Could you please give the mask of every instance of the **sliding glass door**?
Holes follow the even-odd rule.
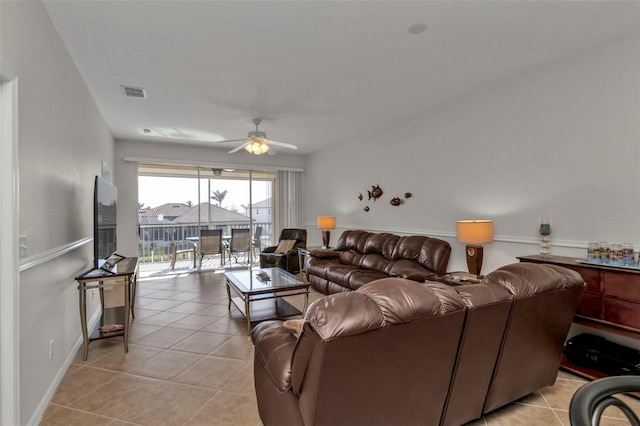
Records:
[[[259,251],[274,242],[274,191],[277,174],[272,172],[194,167],[139,165],[139,217],[140,229],[139,254],[142,275],[155,275],[200,269],[246,268],[258,265]],[[201,239],[204,234],[213,235],[220,234],[222,254],[215,249],[203,249],[208,242]]]

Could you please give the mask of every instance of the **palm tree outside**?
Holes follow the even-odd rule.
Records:
[[[215,191],[213,191],[213,195],[209,198],[218,202],[219,207],[222,207],[222,202],[226,196],[228,192],[229,191],[225,190],[221,192],[217,190]]]

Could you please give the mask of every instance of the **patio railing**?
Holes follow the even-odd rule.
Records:
[[[155,267],[161,267],[165,264],[169,265],[172,259],[174,243],[178,253],[188,258],[193,263],[193,244],[186,238],[199,238],[200,229],[223,229],[223,235],[231,235],[231,228],[249,228],[247,222],[227,223],[222,224],[211,223],[210,228],[207,224],[203,226],[174,224],[140,225],[139,248],[138,253],[141,269],[150,264],[160,264]],[[272,223],[253,223],[253,231],[255,235],[257,227],[262,227],[261,247],[271,246],[272,242]]]

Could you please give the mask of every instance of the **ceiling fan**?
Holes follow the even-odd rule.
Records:
[[[295,150],[299,148],[295,145],[267,139],[266,133],[258,130],[258,127],[263,120],[257,118],[252,120],[256,127],[255,131],[250,131],[247,138],[230,140],[217,141],[213,143],[243,142],[244,143],[228,152],[230,153],[234,153],[244,148],[248,152],[256,155],[260,155],[268,152],[273,155],[274,151],[270,151],[271,146],[275,146]]]

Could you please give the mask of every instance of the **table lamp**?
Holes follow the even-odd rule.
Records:
[[[323,243],[322,248],[329,248],[330,234],[330,230],[335,229],[336,222],[336,218],[332,216],[317,216],[317,228],[322,230],[322,239]]]
[[[491,243],[493,240],[493,224],[492,220],[458,220],[456,229],[458,242],[466,243],[466,257],[469,273],[480,277],[483,258],[483,248],[480,244]]]

